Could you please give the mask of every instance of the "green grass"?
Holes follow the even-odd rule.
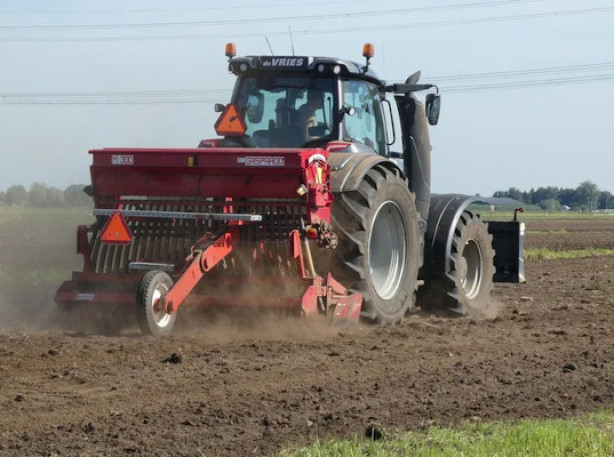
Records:
[[[447,428],[433,427],[423,432],[419,431],[410,432],[393,438],[385,438],[379,441],[373,441],[365,439],[319,441],[308,447],[277,453],[277,457],[397,457],[405,456],[420,457],[555,457],[611,457],[614,453],[614,413],[610,411],[604,411],[575,419],[523,420],[515,422],[469,424],[459,428]]]
[[[569,250],[556,250],[545,248],[525,248],[525,260],[564,260],[584,258],[588,257],[607,256],[614,256],[614,249],[604,248],[592,248]]]
[[[570,232],[564,229],[559,229],[561,230],[528,230],[524,233],[529,234],[566,234]]]
[[[536,211],[527,211],[523,213],[518,213],[518,219],[522,221],[539,220],[552,220],[569,219],[573,220],[588,219],[593,219],[614,218],[612,214],[597,213],[569,211],[554,212]],[[501,221],[512,220],[513,216],[513,211],[501,211],[491,212],[482,208],[477,208],[469,207],[482,215],[483,220],[492,220]]]

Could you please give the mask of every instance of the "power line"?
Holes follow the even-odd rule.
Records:
[[[556,86],[571,84],[579,84],[596,83],[614,80],[614,73],[610,74],[556,78],[541,80],[535,80],[515,81],[496,83],[490,83],[467,85],[449,86],[441,85],[442,92],[450,93],[451,92],[468,92],[488,90],[503,90],[529,88],[539,87]]]
[[[0,10],[0,14],[96,14],[119,13],[123,14],[130,13],[154,13],[161,12],[165,13],[174,12],[215,11],[226,10],[236,10],[238,6],[223,6],[204,7],[173,8],[119,9],[57,10],[30,10],[26,11],[16,10]],[[242,10],[251,9],[259,9],[272,7],[279,8],[293,8],[318,5],[355,4],[355,0],[319,1],[311,0],[308,4],[302,3],[298,5],[290,3],[278,4],[256,4],[244,5],[240,7]],[[380,3],[381,0],[362,0],[363,2],[367,1]]]
[[[490,79],[509,78],[509,77],[533,75],[582,72],[589,72],[605,70],[614,68],[614,62],[603,62],[601,63],[583,64],[552,67],[547,67],[525,70],[517,70],[494,72],[479,73],[455,75],[437,76],[432,77],[433,80],[438,82],[447,81]]]
[[[438,83],[443,93],[479,91],[486,90],[508,90],[569,84],[599,83],[614,80],[614,62],[603,62],[566,66],[546,67],[531,69],[443,76],[430,78],[434,82]],[[157,104],[196,104],[222,101],[228,98],[232,90],[220,88],[203,90],[179,90],[92,92],[5,93],[0,95],[0,105],[134,105]],[[611,71],[601,74],[577,74],[581,72],[592,72],[596,70],[606,70]],[[538,79],[524,79],[535,75],[560,76]],[[456,84],[452,84],[461,80],[467,83]],[[495,81],[503,77],[508,81]]]
[[[178,27],[201,26],[232,25],[258,23],[301,21],[348,18],[386,16],[413,13],[420,13],[444,10],[474,8],[484,7],[503,6],[511,4],[543,2],[549,0],[495,0],[477,2],[424,7],[398,8],[385,10],[357,11],[341,13],[335,13],[269,17],[234,19],[226,19],[198,21],[114,24],[84,24],[62,25],[16,25],[0,26],[0,31],[17,31],[80,30],[107,30],[112,29]]]
[[[467,25],[531,19],[569,16],[581,14],[587,14],[606,13],[614,11],[614,6],[604,7],[583,8],[571,10],[561,10],[531,13],[452,20],[444,20],[397,24],[363,25],[359,27],[311,29],[292,31],[296,35],[333,34],[383,30],[395,30],[456,25]],[[245,37],[261,37],[264,32],[244,31],[234,31],[232,32],[201,34],[164,35],[134,36],[66,37],[27,38],[21,37],[0,37],[0,41],[9,42],[77,42],[100,41],[143,41],[166,40],[202,40]],[[273,31],[266,31],[267,36],[278,36],[287,34],[287,30]],[[166,23],[166,26],[178,25],[182,23]],[[370,12],[365,14],[380,14],[378,13]],[[259,21],[250,18],[250,22]]]

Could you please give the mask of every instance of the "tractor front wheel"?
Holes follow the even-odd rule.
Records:
[[[152,335],[157,337],[170,335],[174,327],[177,315],[177,313],[168,314],[163,306],[165,297],[172,286],[173,282],[169,275],[162,271],[148,271],[140,282],[137,294],[137,320],[143,333],[147,335]]]

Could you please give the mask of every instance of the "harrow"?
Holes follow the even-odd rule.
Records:
[[[83,271],[73,273],[72,280],[65,282],[57,292],[56,301],[66,310],[89,304],[104,310],[133,310],[136,296],[138,322],[145,333],[164,336],[172,331],[179,308],[186,302],[193,307],[246,305],[289,308],[301,314],[326,313],[336,319],[359,319],[362,298],[360,294],[352,294],[328,273],[323,276],[317,274],[311,255],[311,249],[334,249],[337,238],[329,224],[332,199],[327,151],[322,149],[281,149],[259,150],[202,148],[198,149],[111,149],[93,150],[92,185],[88,190],[94,197],[96,222],[90,226],[79,226],[77,230],[77,249],[84,259]]]

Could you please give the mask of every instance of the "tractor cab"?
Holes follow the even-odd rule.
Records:
[[[345,60],[331,58],[299,56],[258,56],[236,57],[233,46],[226,48],[229,59],[229,70],[238,77],[231,102],[244,125],[233,132],[223,131],[218,133],[225,137],[224,146],[266,147],[323,147],[332,142],[350,143],[356,152],[371,152],[386,157],[390,156],[389,148],[395,139],[392,107],[386,98],[386,93],[396,90],[397,86],[387,86],[369,67],[369,60],[373,55],[372,46],[366,45],[363,54],[368,60],[365,65]],[[218,111],[223,111],[225,106],[217,105]]]
[[[412,74],[403,84],[387,84],[370,67],[370,60],[374,54],[373,45],[367,44],[363,48],[364,64],[329,57],[287,56],[258,56],[236,57],[236,47],[230,42],[226,48],[226,55],[229,59],[229,71],[238,77],[229,105],[216,105],[216,110],[222,113],[216,125],[216,131],[224,140],[202,140],[200,147],[297,148],[324,148],[331,152],[376,154],[394,162],[408,179],[410,189],[416,196],[416,206],[424,219],[428,215],[430,203],[430,164],[431,148],[429,136],[429,125],[436,125],[439,117],[440,98],[436,85],[419,83],[420,72]],[[431,89],[423,102],[416,97],[415,92]]]

